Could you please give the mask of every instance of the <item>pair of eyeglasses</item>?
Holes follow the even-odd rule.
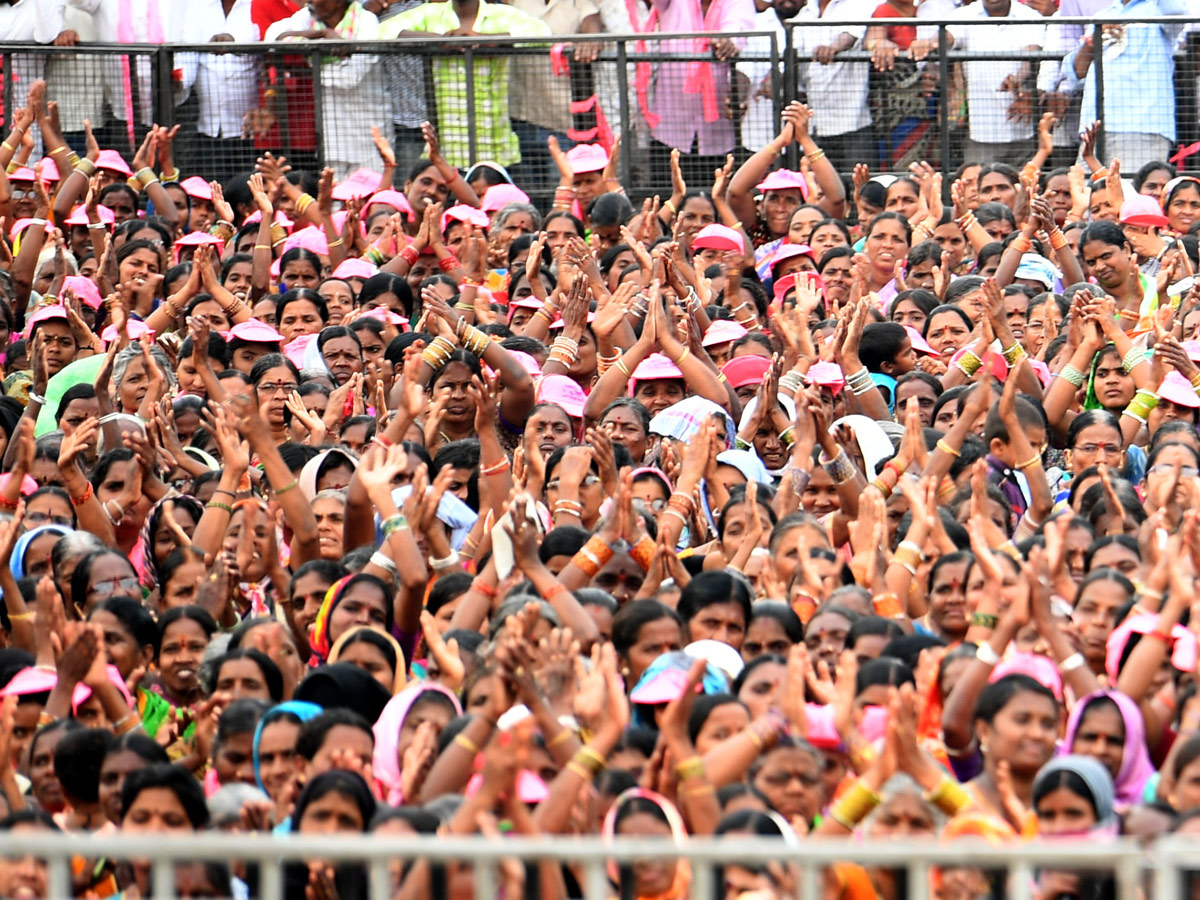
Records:
[[[600,482],[599,476],[592,474],[588,474],[581,480],[581,486],[588,487],[592,486]],[[557,479],[546,483],[546,490],[558,490],[560,483]]]

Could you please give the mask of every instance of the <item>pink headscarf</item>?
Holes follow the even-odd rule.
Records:
[[[398,755],[399,734],[410,709],[422,694],[430,691],[443,694],[450,699],[457,715],[461,715],[462,709],[458,697],[444,686],[436,682],[420,682],[411,685],[390,700],[373,726],[375,741],[373,760],[373,775],[383,791],[386,802],[392,806],[402,805],[405,801],[402,790],[400,761]]]
[[[1125,694],[1115,690],[1100,690],[1086,696],[1077,702],[1068,719],[1066,735],[1059,755],[1071,755],[1077,733],[1085,713],[1096,701],[1106,698],[1115,704],[1124,723],[1125,738],[1121,766],[1114,780],[1116,798],[1119,804],[1132,805],[1141,802],[1146,783],[1156,771],[1150,759],[1146,742],[1144,719],[1138,704]]]

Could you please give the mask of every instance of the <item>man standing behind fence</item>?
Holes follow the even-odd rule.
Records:
[[[1181,20],[1178,25],[1140,24],[1103,25],[1103,132],[1105,157],[1120,159],[1124,171],[1133,172],[1149,161],[1166,159],[1176,137],[1176,115],[1173,50],[1175,42],[1186,23]],[[1094,33],[1088,31],[1080,44],[1065,60],[1064,73],[1073,85],[1084,82],[1083,115],[1087,119],[1096,108],[1096,90]],[[1140,19],[1161,16],[1183,16],[1188,12],[1189,0],[1118,0],[1095,13],[1098,20],[1117,18]]]
[[[666,174],[670,148],[677,148],[685,155],[681,163],[686,182],[709,184],[714,169],[723,165],[725,155],[734,149],[736,143],[735,124],[725,113],[725,101],[730,89],[731,66],[726,62],[697,61],[657,64],[647,114],[655,144],[652,153],[652,164],[658,174]],[[756,11],[752,0],[654,0],[653,7],[658,19],[659,31],[665,33],[745,33],[752,30]],[[736,56],[740,43],[725,37],[714,39],[688,39],[659,41],[657,50],[666,53],[713,55],[718,60],[728,60]]]
[[[433,65],[437,120],[436,124],[444,158],[453,166],[465,167],[480,159],[488,159],[510,167],[521,160],[520,148],[509,117],[509,58],[501,56],[475,58],[473,67],[474,87],[474,109],[470,107],[462,54],[448,49],[443,56],[434,58]],[[495,35],[542,36],[550,33],[544,23],[510,6],[478,0],[443,0],[426,3],[388,19],[380,28],[380,38]],[[473,129],[476,141],[474,159],[471,152],[470,136]]]
[[[799,67],[800,88],[813,115],[811,127],[813,135],[839,172],[848,172],[860,161],[872,167],[878,163],[879,146],[873,131],[868,99],[869,62],[846,62],[837,55],[858,47],[866,32],[866,26],[842,24],[870,19],[877,4],[872,0],[810,0],[792,21],[801,26],[792,30],[798,58],[813,60]]]
[[[962,64],[967,94],[969,125],[969,137],[964,146],[964,160],[976,162],[1000,162],[1019,167],[1031,157],[1036,149],[1034,136],[1036,63],[1011,59],[968,60]],[[1000,49],[1015,51],[1035,51],[1041,49],[1046,31],[1038,12],[1015,0],[982,0],[955,11],[951,17],[962,21],[947,27],[947,46],[963,52],[985,52]],[[914,58],[920,59],[937,48],[936,27],[921,27],[911,50]],[[979,21],[987,21],[987,25],[968,25]]]

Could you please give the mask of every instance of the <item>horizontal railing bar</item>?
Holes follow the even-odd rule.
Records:
[[[1136,841],[1031,843],[997,846],[968,839],[950,844],[899,842],[863,844],[813,838],[791,848],[774,839],[697,838],[680,847],[669,841],[621,840],[611,843],[595,838],[536,837],[496,841],[465,837],[334,836],[316,835],[259,836],[242,834],[199,833],[182,837],[140,835],[136,837],[36,834],[28,832],[8,832],[3,843],[3,854],[44,856],[75,855],[192,860],[245,860],[278,861],[312,858],[364,861],[413,857],[439,862],[460,862],[467,859],[496,860],[507,857],[569,861],[609,860],[630,861],[650,857],[677,857],[717,864],[731,862],[763,864],[793,857],[818,866],[849,860],[866,865],[905,866],[913,864],[1000,867],[1019,864],[1065,868],[1114,868],[1126,860],[1148,863],[1153,857]],[[1200,848],[1193,844],[1161,851],[1171,865],[1180,866],[1187,859],[1200,864]]]

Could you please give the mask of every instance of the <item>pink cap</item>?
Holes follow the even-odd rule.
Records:
[[[729,360],[721,369],[731,387],[735,389],[750,384],[757,384],[761,382],[773,363],[770,358],[758,355],[742,355]]]
[[[65,220],[64,224],[71,226],[88,226],[90,223],[85,206],[81,204],[75,208],[69,217]],[[115,216],[111,209],[102,205],[97,205],[97,213],[101,223],[111,226],[115,221]]]
[[[557,330],[565,327],[565,321],[561,316],[550,324],[549,328],[553,330]],[[595,315],[595,311],[589,310],[586,321],[589,325],[594,321]]]
[[[1191,408],[1200,408],[1200,399],[1191,383],[1176,371],[1172,370],[1165,377],[1157,392],[1162,400],[1166,400],[1174,404]]]
[[[462,204],[458,204],[447,209],[442,215],[440,222],[440,230],[445,233],[449,223],[455,221],[472,224],[479,228],[486,230],[490,225],[490,219],[485,211]]]
[[[1157,200],[1149,195],[1137,194],[1125,200],[1120,209],[1119,219],[1120,223],[1143,227],[1160,228],[1168,227],[1169,222]]]
[[[22,477],[19,494],[26,496],[38,490],[38,483],[30,476],[26,475]],[[9,482],[12,477],[12,472],[0,474],[0,489],[3,489]]]
[[[517,360],[531,377],[536,379],[541,377],[542,371],[537,359],[531,355],[522,351],[509,350],[509,354]]]
[[[509,319],[511,320],[513,312],[518,308],[533,309],[540,309],[544,306],[544,302],[532,295],[523,298],[509,301]]]
[[[631,391],[636,389],[636,384],[643,380],[668,379],[683,379],[683,372],[665,354],[655,353],[650,355],[638,365],[631,375],[629,382]]]
[[[647,682],[638,684],[631,693],[630,700],[638,704],[654,704],[669,703],[680,698],[686,688],[689,672],[678,668],[668,667],[662,669]]]
[[[134,173],[118,152],[114,150],[100,150],[94,166],[98,169],[105,169],[117,172],[123,175],[127,178],[133,175]]]
[[[1181,342],[1181,346],[1185,349],[1189,358],[1193,361],[1200,361],[1200,341],[1185,341]]]
[[[741,235],[737,230],[721,224],[711,224],[701,229],[696,235],[692,242],[693,251],[697,249],[712,249],[722,251],[745,252],[745,246]]]
[[[192,176],[185,179],[178,184],[190,198],[211,201],[213,195],[210,183],[198,176]]]
[[[52,691],[57,684],[57,672],[35,667],[28,667],[17,672],[0,693],[0,697],[29,695]],[[106,668],[106,673],[114,685],[118,686],[127,704],[133,706],[133,698],[115,666],[109,664]],[[72,711],[77,711],[80,706],[90,698],[92,690],[80,682],[74,688],[71,701]]]
[[[196,247],[204,245],[211,245],[218,248],[218,252],[225,246],[225,241],[219,237],[199,231],[192,231],[180,238],[175,243],[175,247]]]
[[[773,277],[778,265],[788,259],[804,256],[809,257],[815,265],[817,261],[815,252],[807,244],[782,244],[776,250],[770,259],[769,265]]]
[[[923,355],[936,357],[940,355],[927,342],[918,330],[911,326],[906,325],[904,327],[910,339],[911,346],[915,352]]]
[[[277,224],[286,229],[290,229],[294,223],[285,215],[280,211],[275,211],[273,218],[273,224]],[[249,224],[261,221],[261,212],[256,210],[244,217],[243,224]]]
[[[702,341],[702,346],[708,347],[736,340],[749,332],[745,327],[730,319],[718,319],[713,322],[704,334]]]
[[[106,668],[106,673],[111,683],[118,688],[128,706],[134,707],[135,702],[125,682],[116,666],[109,664]],[[91,697],[93,691],[86,685],[80,682],[75,688],[72,699],[72,709],[77,712],[79,707]]]
[[[554,403],[562,407],[572,418],[582,418],[587,396],[579,385],[566,375],[556,374],[550,374],[542,377],[537,389],[537,398],[538,402]]]
[[[516,790],[517,798],[520,802],[528,805],[539,804],[549,796],[549,790],[543,779],[531,770],[527,769],[520,769],[516,778]],[[479,791],[483,784],[483,777],[482,773],[476,773],[469,781],[465,791],[465,797],[472,797]]]
[[[141,320],[131,319],[127,321],[126,332],[131,340],[136,340],[144,334],[152,336],[155,332]],[[101,338],[106,344],[119,339],[120,335],[116,325],[114,324],[106,327],[101,334]]]
[[[756,189],[762,191],[796,189],[800,190],[803,198],[808,199],[809,187],[805,178],[802,173],[784,169],[779,169],[770,173],[765,180],[756,185]]]
[[[285,241],[283,245],[283,252],[298,246],[311,251],[319,256],[328,256],[329,250],[326,236],[323,229],[319,229],[315,226],[309,226],[292,233]]]
[[[796,282],[799,277],[806,276],[814,289],[823,295],[825,286],[823,278],[820,274],[814,271],[794,272],[773,281],[772,287],[774,300],[782,302],[788,293],[796,288]]]
[[[91,279],[80,276],[65,276],[62,288],[64,293],[68,290],[85,305],[94,310],[99,308],[103,301],[97,286]]]
[[[297,369],[303,368],[305,355],[310,345],[314,344],[318,337],[317,333],[298,336],[282,348],[282,353],[296,365]]]
[[[1037,654],[1019,652],[1010,654],[995,667],[989,676],[989,683],[994,683],[1006,675],[1020,674],[1027,675],[1053,692],[1056,698],[1062,700],[1062,681],[1056,664],[1050,658]]]
[[[11,241],[15,240],[17,236],[28,226],[33,222],[33,218],[23,218],[17,220],[11,227],[9,236]],[[54,226],[48,222],[44,225],[44,229],[48,234]]]
[[[362,278],[367,279],[373,276],[377,271],[376,267],[363,259],[350,257],[342,261],[332,273],[333,278]]]
[[[574,174],[579,174],[596,171],[602,171],[609,163],[609,153],[599,144],[578,144],[565,154]]]
[[[817,362],[810,367],[806,375],[807,383],[831,388],[835,396],[845,385],[844,375],[841,369],[837,364],[830,362]]]
[[[374,318],[384,322],[396,325],[402,325],[406,324],[410,321],[403,316],[393,311],[387,307],[380,305],[367,310],[362,313],[362,317]]]
[[[366,168],[359,168],[334,187],[332,193],[333,199],[342,201],[369,196],[377,191],[382,176]]]
[[[270,325],[257,319],[251,319],[234,325],[227,334],[229,339],[235,338],[254,343],[271,343],[282,344],[284,338],[277,330]]]
[[[55,319],[69,322],[66,308],[61,304],[54,304],[41,307],[34,312],[26,322],[25,335],[27,339],[32,336],[35,326],[42,322]]]
[[[378,192],[371,196],[366,208],[368,213],[371,206],[378,204],[386,205],[405,215],[411,221],[416,219],[411,204],[403,193],[389,189]]]
[[[31,167],[23,166],[17,169],[12,173],[8,175],[9,181],[23,181],[32,182],[36,180],[35,172]]]
[[[489,187],[482,198],[481,209],[489,213],[497,211],[512,203],[530,203],[530,198],[524,191],[511,184],[505,183]]]
[[[52,158],[47,156],[41,160],[41,172],[43,180],[49,182],[57,182],[60,178],[60,174],[56,164]]]

